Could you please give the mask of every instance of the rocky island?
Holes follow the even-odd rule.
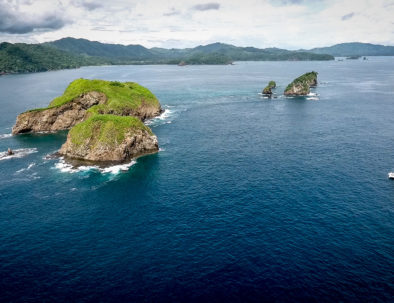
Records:
[[[289,96],[304,96],[309,94],[310,92],[310,87],[316,86],[317,84],[317,77],[318,73],[313,71],[312,72],[306,73],[299,77],[294,80],[287,86],[284,92],[284,95]]]
[[[271,96],[272,94],[272,89],[276,88],[276,82],[274,81],[270,81],[267,86],[263,89],[262,94]]]
[[[52,132],[70,129],[66,143],[59,149],[59,154],[71,159],[98,162],[122,162],[141,155],[158,152],[158,139],[147,126],[143,124],[143,120],[159,115],[162,111],[159,101],[148,89],[132,82],[124,82],[97,80],[77,79],[68,86],[63,95],[56,98],[50,103],[48,107],[31,110],[19,115],[12,131],[14,135],[23,133],[36,132]]]

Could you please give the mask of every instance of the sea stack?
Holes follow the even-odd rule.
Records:
[[[267,86],[263,89],[262,94],[270,96],[272,95],[272,89],[276,88],[276,84],[275,81],[270,81]]]
[[[304,96],[309,94],[310,92],[310,87],[316,86],[317,84],[317,77],[318,73],[313,71],[312,72],[306,73],[301,76],[297,78],[291,83],[287,86],[284,92],[284,95],[289,96]]]

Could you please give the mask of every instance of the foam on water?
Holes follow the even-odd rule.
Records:
[[[12,134],[10,133],[8,134],[0,134],[0,139],[4,139],[7,138],[12,137]]]
[[[13,150],[13,154],[11,155],[9,155],[7,151],[3,152],[0,152],[0,161],[14,158],[21,158],[33,153],[36,153],[38,149],[34,148],[23,148],[21,149],[17,149]]]
[[[84,172],[92,170],[98,170],[99,167],[97,166],[83,166],[75,167],[72,165],[66,162],[62,156],[60,159],[59,157],[59,162],[55,164],[55,168],[65,173],[69,173]]]
[[[128,163],[115,165],[103,168],[100,167],[96,165],[88,166],[78,166],[76,167],[65,161],[63,157],[61,157],[54,167],[62,172],[67,173],[90,172],[99,172],[103,174],[117,174],[123,171],[128,171],[130,167],[136,163],[135,159]]]
[[[145,124],[151,126],[155,126],[164,124],[168,124],[172,123],[172,119],[174,118],[174,113],[177,111],[171,106],[165,106],[165,108],[163,112],[158,116],[151,119],[149,119],[145,121]]]
[[[31,163],[27,166],[29,167],[23,168],[21,169],[16,171],[16,173],[20,173],[24,171],[28,171],[29,170],[37,164],[33,162],[34,163]]]
[[[123,164],[111,166],[106,168],[100,169],[99,170],[103,173],[117,174],[123,171],[128,171],[130,167],[136,163],[136,162],[137,161],[133,160],[129,163]]]
[[[319,100],[319,94],[311,92],[306,96],[307,101],[308,100],[317,100],[315,101]]]

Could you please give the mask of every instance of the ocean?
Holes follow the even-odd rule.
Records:
[[[103,66],[39,73],[0,76],[0,301],[7,302],[278,302],[392,302],[394,295],[394,180],[388,179],[387,174],[394,169],[394,57],[370,57],[365,61],[357,60],[310,62],[237,62],[232,66]],[[52,99],[61,94],[71,80],[82,78],[137,82],[149,88],[159,99],[165,112],[159,117],[147,122],[159,139],[160,153],[139,158],[129,163],[104,169],[92,167],[73,168],[61,159],[51,156],[65,141],[67,133],[10,136],[17,114],[29,109],[47,106]],[[319,84],[308,97],[285,98],[282,91],[295,77],[313,70],[318,72]],[[271,79],[277,82],[275,98],[267,99],[259,94]],[[6,148],[19,150],[18,157],[5,157]]]

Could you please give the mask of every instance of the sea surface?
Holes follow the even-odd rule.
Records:
[[[40,73],[0,76],[0,302],[303,302],[394,302],[394,180],[389,180],[387,174],[394,169],[394,57],[369,57],[366,61],[356,60],[313,62],[237,62],[232,66],[104,66]],[[147,122],[159,139],[160,153],[143,157],[124,165],[101,169],[93,167],[74,169],[61,159],[52,157],[66,139],[67,133],[10,136],[17,114],[29,109],[46,106],[54,97],[62,94],[70,81],[81,78],[137,82],[149,88],[159,99],[165,111],[163,115]],[[309,97],[285,98],[282,93],[287,84],[299,75],[313,70],[319,73],[319,84]],[[270,79],[277,82],[275,98],[267,99],[259,94]],[[6,157],[5,152],[9,147],[17,151],[16,157]]]

